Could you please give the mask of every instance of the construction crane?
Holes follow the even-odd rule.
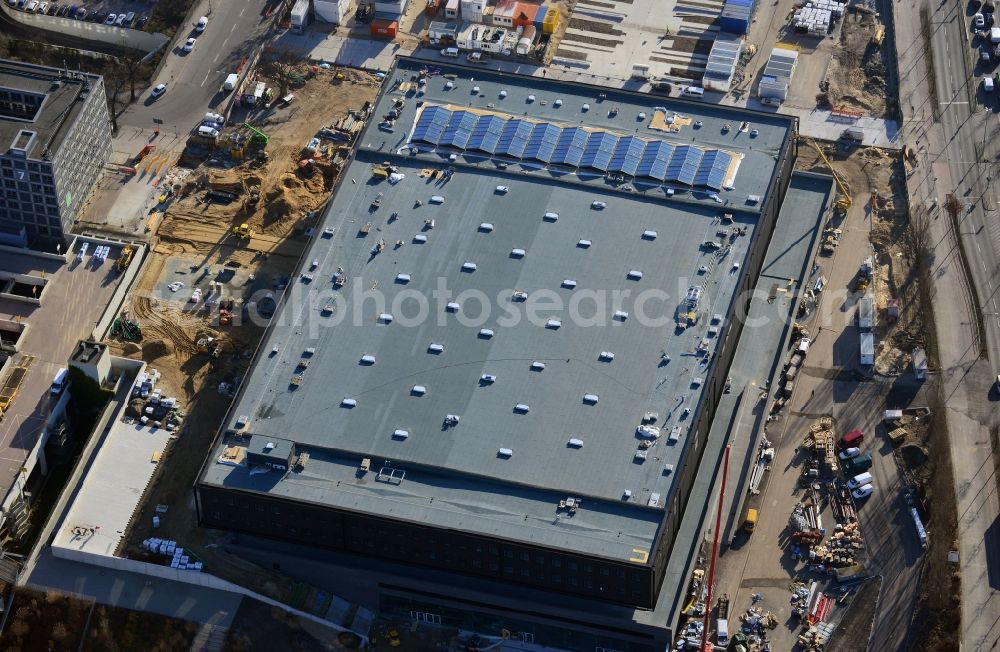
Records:
[[[831,174],[835,180],[840,195],[835,204],[836,211],[845,215],[852,205],[851,193],[847,185],[836,171],[833,165],[817,142],[812,139],[808,139],[831,172]]]

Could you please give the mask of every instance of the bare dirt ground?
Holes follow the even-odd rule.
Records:
[[[875,16],[868,13],[847,13],[841,29],[839,43],[828,69],[826,78],[820,87],[824,91],[818,98],[817,105],[821,108],[844,109],[858,111],[877,117],[885,115],[888,108],[886,102],[887,93],[886,68],[881,51],[871,42],[879,23]]]
[[[340,170],[338,162],[345,144],[324,140],[315,154],[303,149],[320,128],[328,127],[376,97],[378,88],[375,78],[360,71],[340,70],[345,79],[336,79],[336,70],[317,70],[312,78],[288,85],[297,98],[290,107],[265,112],[253,123],[270,136],[265,158],[249,148],[242,160],[216,150],[211,166],[199,165],[175,189],[176,197],[167,209],[151,242],[151,254],[124,307],[143,329],[141,342],[112,342],[114,353],[144,360],[161,373],[159,384],[165,395],[178,396],[186,414],[184,425],[159,467],[144,504],[139,507],[130,530],[126,555],[138,558],[145,556],[140,541],[151,536],[174,539],[198,553],[210,572],[296,606],[316,603],[311,587],[294,586],[288,578],[246,562],[212,545],[225,540],[225,533],[197,528],[192,487],[232,398],[218,390],[220,383],[234,383],[243,378],[264,328],[236,318],[229,327],[218,324],[218,311],[186,302],[194,286],[190,283],[173,297],[163,292],[163,283],[173,280],[166,268],[187,265],[207,285],[209,270],[236,269],[257,279],[280,279],[290,277],[308,239],[305,234],[330,196]],[[217,188],[214,181],[235,190],[239,199],[229,203],[206,203],[206,190]],[[197,341],[203,333],[215,336],[220,346],[216,357],[199,350]],[[158,529],[152,530],[151,518],[157,505],[168,506]],[[318,162],[312,174],[301,174],[298,162],[309,156]],[[249,240],[235,235],[232,227],[246,223],[255,233]],[[235,301],[234,315],[240,315],[242,296],[225,293]],[[289,66],[288,72],[305,77],[309,71],[303,67]],[[260,196],[252,201],[251,190]]]

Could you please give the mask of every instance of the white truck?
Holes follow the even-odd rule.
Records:
[[[223,89],[227,92],[234,91],[238,82],[238,74],[234,73],[229,73],[226,78],[223,85]]]

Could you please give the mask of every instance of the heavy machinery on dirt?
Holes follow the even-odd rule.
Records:
[[[255,233],[248,223],[243,223],[233,227],[232,230],[233,235],[234,235],[241,239],[250,240],[255,234]]]
[[[135,253],[135,248],[130,245],[126,245],[122,250],[116,264],[117,269],[121,272],[124,272],[128,267]]]
[[[846,214],[852,205],[852,201],[850,189],[846,183],[837,172],[832,163],[826,155],[821,146],[814,139],[808,139],[828,168],[829,168],[838,188],[839,195],[834,206],[835,212],[842,216]]]

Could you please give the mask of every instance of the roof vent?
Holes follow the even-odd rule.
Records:
[[[501,99],[506,98],[507,94],[507,92],[506,90],[502,90],[499,92],[499,96]]]
[[[416,234],[413,238],[413,243],[418,244],[422,244],[426,243],[428,239],[425,234]]]
[[[599,355],[599,360],[603,362],[610,362],[614,360],[615,356],[613,352],[606,351],[602,351]]]
[[[545,327],[549,329],[559,329],[561,326],[561,321],[555,318],[547,320]]]
[[[574,289],[577,285],[577,281],[572,279],[564,279],[561,284],[561,287],[568,289]]]
[[[414,385],[411,389],[411,395],[418,396],[424,396],[427,392],[426,386],[420,385]]]
[[[642,239],[647,240],[655,240],[657,237],[657,231],[653,230],[645,230],[642,235]]]
[[[344,398],[341,402],[341,407],[348,408],[353,408],[357,406],[357,401],[352,398]]]
[[[480,383],[484,385],[493,384],[496,380],[496,376],[492,374],[483,374],[480,379]]]
[[[555,222],[559,219],[559,214],[555,212],[546,212],[543,217],[543,220],[547,222]]]
[[[489,233],[494,230],[494,226],[492,223],[484,222],[479,225],[479,231],[485,233]]]
[[[570,438],[567,443],[567,446],[573,448],[583,448],[583,440],[576,438]]]
[[[512,449],[508,448],[500,448],[497,453],[498,457],[504,458],[508,458],[512,457],[513,453]]]
[[[381,313],[379,316],[378,321],[385,324],[390,324],[393,320],[393,316],[388,313]]]
[[[629,315],[628,311],[619,310],[614,312],[613,318],[618,321],[624,321],[628,319]]]
[[[592,241],[587,239],[582,239],[578,241],[577,246],[580,248],[588,248],[592,245]]]
[[[466,261],[462,266],[462,271],[467,273],[471,273],[477,270],[477,265],[470,261]]]
[[[627,275],[627,279],[636,281],[641,280],[643,276],[642,272],[638,270],[630,270]]]
[[[248,425],[250,417],[247,415],[241,415],[236,419],[235,425],[237,429],[243,429]]]
[[[546,366],[544,362],[538,361],[537,360],[532,362],[530,366],[531,370],[540,372],[544,370]]]
[[[561,107],[563,103],[562,99],[555,99],[553,103],[556,108]]]
[[[433,204],[442,204],[444,201],[444,197],[439,195],[435,195],[430,198],[430,203]]]
[[[444,349],[443,345],[439,343],[431,343],[428,347],[428,353],[438,354],[443,353]]]
[[[651,493],[648,501],[647,505],[651,507],[655,507],[659,506],[660,497],[660,493]]]
[[[411,275],[401,273],[396,275],[396,282],[400,284],[408,284],[411,280]]]
[[[458,312],[460,309],[460,304],[457,302],[448,302],[446,305],[446,311],[451,312]]]
[[[525,414],[530,411],[530,406],[527,404],[523,404],[519,403],[514,406],[514,413]]]
[[[275,443],[273,442],[267,442],[264,447],[265,452],[266,451],[270,451],[274,449],[275,447]]]
[[[521,248],[513,248],[510,254],[510,257],[519,259],[524,257],[526,255],[526,251]]]
[[[409,437],[409,432],[404,429],[396,429],[391,436],[395,439],[399,439],[404,440]]]
[[[589,393],[584,395],[583,400],[584,404],[593,405],[597,404],[599,400],[599,396],[596,394],[591,394]]]
[[[526,301],[528,297],[528,293],[524,291],[520,290],[515,290],[512,295],[512,301],[517,302],[521,302]]]
[[[479,331],[478,336],[482,339],[491,339],[495,334],[492,329],[483,328]]]
[[[371,365],[375,364],[376,360],[376,356],[371,354],[364,354],[360,360],[361,364],[367,365]]]
[[[631,499],[632,497],[632,492],[629,488],[623,491],[622,500],[626,501]]]
[[[589,103],[584,103],[581,108],[582,111],[585,112],[589,110],[591,108],[590,107]]]

